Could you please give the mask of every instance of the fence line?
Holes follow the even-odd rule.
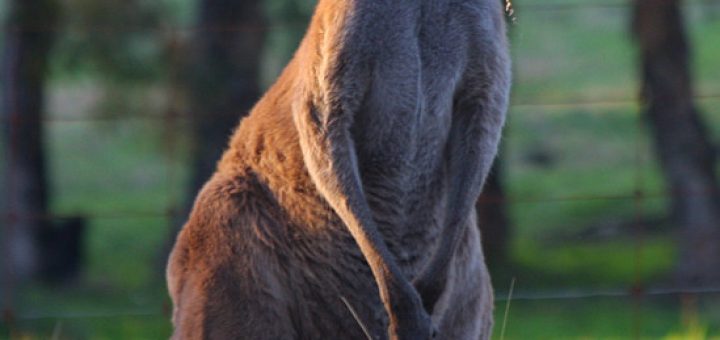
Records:
[[[172,113],[167,115],[153,114],[141,115],[137,114],[123,115],[119,114],[101,115],[79,116],[65,117],[67,116],[49,116],[34,120],[15,116],[11,118],[4,117],[0,117],[0,125],[5,124],[12,124],[37,121],[45,123],[89,123],[93,122],[104,123],[104,122],[113,123],[119,121],[154,121],[158,122],[175,121],[188,121],[196,118],[189,111]],[[522,110],[535,109],[561,109],[584,108],[590,107],[595,108],[602,108],[626,106],[640,106],[644,104],[642,99],[623,98],[589,99],[571,98],[571,99],[559,101],[529,101],[515,100],[510,103],[510,109]],[[720,100],[720,93],[716,94],[702,94],[693,96],[694,100],[700,102]],[[239,119],[249,113],[247,112],[227,114]],[[560,111],[555,113],[562,114]],[[638,112],[632,112],[633,115]]]
[[[516,289],[510,300],[517,301],[579,300],[584,299],[634,297],[639,295],[655,297],[689,295],[720,294],[720,287],[683,287],[681,288],[665,288],[633,289],[628,290],[618,289],[575,290],[569,289],[542,292],[534,291],[524,291]],[[168,311],[161,307],[149,307],[120,310],[116,309],[64,312],[32,311],[22,312],[15,315],[16,320],[31,321],[45,319],[86,319],[109,318],[155,316],[168,316]],[[495,290],[495,302],[504,302],[508,300],[507,291]]]
[[[61,313],[36,311],[34,312],[20,313],[15,316],[16,320],[28,321],[46,319],[87,319],[108,318],[131,317],[156,316],[166,316],[167,313],[163,310],[158,308],[148,308],[146,309],[134,309],[124,310],[110,309],[102,311],[85,311],[65,312]]]
[[[709,191],[698,191],[682,193],[674,193],[667,191],[649,192],[640,191],[632,194],[604,195],[581,195],[558,197],[516,197],[484,196],[479,199],[480,204],[493,204],[504,203],[509,205],[526,204],[547,204],[571,202],[590,201],[607,201],[649,199],[659,199],[673,197],[695,197],[709,195]],[[23,214],[22,218],[27,219],[56,220],[69,219],[81,215],[84,217],[94,219],[146,219],[172,217],[178,215],[177,204],[170,204],[168,208],[164,210],[150,210],[146,211],[138,210],[130,210],[121,212],[117,211],[111,212],[92,212],[46,213]],[[15,214],[11,213],[0,213],[0,220],[9,221],[16,221],[21,218]]]
[[[720,294],[720,287],[685,287],[683,288],[661,288],[639,289],[615,289],[577,290],[567,289],[560,291],[536,292],[538,291],[517,292],[513,293],[512,300],[523,300],[530,301],[553,300],[587,299],[594,298],[629,297],[635,297],[639,295],[646,296],[653,296],[657,297],[679,295],[694,294],[698,295],[707,294]],[[496,295],[496,301],[507,301],[506,292],[499,291]]]

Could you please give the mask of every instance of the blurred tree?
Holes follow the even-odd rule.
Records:
[[[36,274],[49,281],[62,281],[74,278],[79,272],[79,266],[82,261],[82,239],[85,222],[81,216],[55,221],[48,220],[48,183],[43,144],[43,106],[45,98],[45,81],[51,73],[64,78],[89,77],[107,89],[108,95],[100,101],[102,113],[112,106],[114,112],[128,112],[130,103],[134,103],[136,109],[144,105],[136,92],[145,91],[146,85],[163,78],[162,31],[158,29],[164,16],[165,2],[151,2],[132,0],[119,1],[69,0],[61,2],[49,0],[10,1],[3,57],[3,94],[4,138],[6,187],[10,188],[4,200],[6,215],[14,220],[9,229],[14,236],[5,238],[14,254],[15,269],[25,276]],[[49,56],[51,44],[54,52]],[[61,21],[58,13],[63,13]]]
[[[508,215],[507,197],[504,187],[504,174],[505,168],[503,167],[502,152],[500,152],[486,180],[483,190],[476,204],[478,220],[478,224],[481,231],[482,245],[486,261],[490,267],[494,272],[504,272],[508,264],[508,247],[511,231],[510,219]],[[510,29],[514,19],[514,11],[512,4],[509,0],[500,0],[506,7],[507,21]]]
[[[189,201],[193,201],[196,193],[214,171],[216,163],[227,145],[230,135],[242,117],[248,113],[260,96],[259,74],[262,49],[266,28],[260,0],[203,0],[199,2],[197,31],[194,38],[191,64],[188,68],[187,86],[190,102],[192,139],[192,170]]]
[[[47,255],[40,242],[51,228],[48,218],[48,193],[46,161],[44,146],[43,114],[45,101],[44,87],[48,72],[49,54],[54,41],[58,18],[58,3],[53,0],[10,0],[9,12],[5,26],[5,43],[3,47],[2,82],[2,140],[1,145],[3,154],[2,171],[4,181],[3,190],[3,248],[6,252],[5,275],[12,275],[22,279],[40,273],[46,266]]]
[[[642,96],[645,102],[645,116],[650,124],[655,147],[671,193],[671,207],[674,220],[681,228],[680,257],[677,269],[677,278],[680,282],[696,285],[720,284],[720,190],[715,173],[716,157],[715,150],[709,139],[708,134],[693,101],[692,77],[689,67],[689,50],[679,0],[634,0],[633,33],[639,45],[642,71]]]
[[[197,23],[190,49],[190,56],[181,76],[184,89],[189,100],[191,146],[190,155],[191,167],[190,180],[185,201],[181,210],[172,222],[170,237],[163,250],[161,265],[165,266],[165,259],[183,222],[187,217],[198,191],[214,171],[218,160],[227,146],[230,136],[240,119],[248,113],[260,96],[260,66],[265,34],[267,29],[261,0],[201,0],[197,3],[198,9]]]
[[[93,113],[103,115],[151,114],[162,110],[151,105],[159,100],[148,88],[166,80],[169,72],[168,67],[167,45],[170,38],[163,26],[170,26],[166,22],[173,20],[172,10],[175,0],[155,1],[129,0],[62,0],[64,14],[52,63],[54,70],[65,79],[75,79],[89,80],[100,90],[96,92],[100,97]]]
[[[508,246],[510,234],[510,223],[508,215],[506,196],[503,181],[504,170],[502,166],[502,158],[497,158],[490,173],[487,178],[481,195],[476,204],[478,223],[481,232],[482,243],[485,257],[491,269],[498,269],[508,264]]]
[[[299,45],[314,9],[316,2],[315,0],[265,0],[264,5],[269,21],[272,25],[272,29],[268,33],[265,52],[263,56],[263,71],[262,80],[264,84],[269,84],[275,81],[281,71],[288,62]]]
[[[93,0],[63,0],[64,16],[61,24],[62,35],[58,37],[58,49],[55,62],[58,67],[69,75],[84,76],[100,75],[109,81],[121,82],[156,79],[158,74],[162,69],[162,43],[157,43],[163,39],[164,32],[161,28],[166,17],[167,6],[162,1],[116,0],[97,1]]]

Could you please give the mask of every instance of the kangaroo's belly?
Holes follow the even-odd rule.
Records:
[[[376,63],[368,92],[361,109],[354,117],[352,130],[364,192],[373,211],[375,220],[401,263],[421,263],[426,256],[419,249],[431,248],[442,228],[447,180],[445,176],[446,149],[453,118],[454,97],[462,79],[464,65],[463,56],[448,49],[447,42],[435,40],[428,30],[420,29],[420,35],[399,44],[400,48],[383,50],[377,55],[382,62]]]

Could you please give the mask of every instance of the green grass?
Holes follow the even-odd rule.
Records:
[[[637,279],[650,283],[666,274],[667,270],[674,263],[676,249],[670,238],[645,238],[640,251],[634,240],[617,240],[602,242],[584,242],[580,240],[572,243],[548,245],[540,239],[517,240],[512,246],[516,255],[515,259],[520,269],[515,277],[531,288],[540,288],[556,290],[581,288],[587,290],[620,287],[626,288],[632,286]]]
[[[510,268],[494,268],[496,290],[502,298],[512,276],[516,278],[518,298],[511,305],[505,339],[618,339],[704,336],[720,337],[720,297],[705,294],[694,304],[675,296],[649,296],[639,300],[615,297],[527,300],[520,297],[532,293],[629,289],[637,280],[650,285],[664,280],[671,273],[678,253],[673,234],[667,228],[647,231],[639,244],[633,236],[633,220],[657,220],[667,216],[663,179],[653,157],[650,139],[634,104],[582,105],[578,107],[519,105],[512,106],[504,147],[513,231]],[[61,121],[48,124],[54,211],[59,214],[92,216],[87,237],[88,264],[81,281],[70,288],[53,288],[35,285],[25,286],[16,299],[19,318],[15,335],[30,339],[46,339],[58,328],[62,339],[162,339],[170,333],[168,303],[157,255],[172,223],[164,213],[182,200],[187,173],[186,140],[182,137],[185,125],[178,124],[177,149],[167,147],[171,134],[161,120]],[[569,3],[600,3],[594,0],[529,0],[517,3],[519,20],[512,33],[515,68],[514,102],[518,104],[633,99],[637,92],[635,53],[627,34],[629,14],[625,9],[588,9],[555,11],[523,10],[523,4]],[[698,93],[720,93],[720,19],[692,4],[687,16],[694,45],[695,69]],[[99,95],[91,83],[67,83],[75,80],[61,78],[51,87],[53,116],[65,119],[89,116]],[[698,103],[716,140],[720,137],[720,100],[703,100]],[[627,222],[617,234],[602,238],[586,237],[582,232],[589,227],[614,221]],[[496,325],[502,324],[504,301],[496,305]],[[0,339],[10,335],[7,325],[0,324]],[[632,198],[636,190],[648,195],[641,201]],[[156,115],[162,112],[162,105],[145,109]],[[136,104],[155,101],[139,98]]]
[[[689,302],[670,297],[647,297],[642,299],[624,298],[584,298],[572,300],[556,300],[550,299],[538,301],[517,300],[512,301],[507,322],[505,339],[631,339],[638,337],[642,339],[660,339],[671,334],[687,335],[698,331],[692,327],[701,327],[706,336],[699,339],[717,338],[720,331],[718,295],[701,302]],[[504,302],[498,304],[496,314],[496,323],[501,324],[504,307]],[[499,330],[495,329],[494,338],[499,339]],[[686,340],[693,338],[680,337]]]

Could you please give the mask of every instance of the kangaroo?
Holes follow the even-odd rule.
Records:
[[[171,253],[167,272],[168,288],[174,304],[173,319],[175,339],[485,339],[491,337],[493,296],[481,248],[474,207],[496,152],[504,123],[510,87],[510,68],[503,10],[499,0],[320,0],[302,43],[283,73],[238,127],[212,178],[203,187]]]

